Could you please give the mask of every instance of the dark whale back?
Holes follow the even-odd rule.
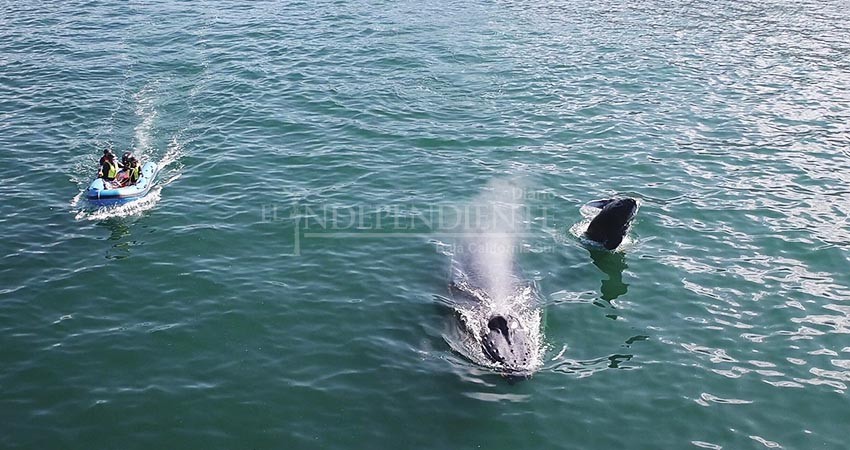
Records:
[[[483,336],[482,345],[485,355],[493,361],[499,363],[512,370],[520,370],[529,365],[532,356],[526,334],[515,317],[499,315],[495,315],[488,321],[488,332]]]
[[[601,208],[600,212],[593,218],[584,234],[589,239],[600,244],[608,250],[614,250],[621,244],[636,213],[638,208],[638,202],[631,198],[621,198],[592,202],[591,205]]]

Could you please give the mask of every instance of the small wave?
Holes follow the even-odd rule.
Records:
[[[77,207],[82,199],[84,195],[84,191],[80,191],[77,195],[73,197],[70,203],[70,207],[73,209]]]
[[[626,370],[638,368],[639,366],[627,364],[633,358],[633,354],[614,353],[606,356],[582,360],[563,357],[563,353],[559,357],[553,358],[551,363],[540,369],[550,372],[570,375],[579,378],[583,378],[591,376],[599,372],[611,369],[621,369]]]

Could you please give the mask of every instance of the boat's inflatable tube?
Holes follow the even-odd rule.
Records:
[[[111,182],[107,182],[100,178],[96,178],[91,184],[86,192],[86,197],[89,202],[97,206],[104,206],[119,205],[142,198],[149,193],[158,170],[157,164],[149,161],[142,166],[138,182],[130,186],[117,188],[113,188]]]

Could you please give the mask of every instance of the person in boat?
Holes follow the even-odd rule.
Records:
[[[108,158],[108,155],[112,154],[114,155],[110,149],[105,149],[100,159],[98,164],[101,165],[105,162],[104,161]]]
[[[129,162],[130,158],[134,158],[133,157],[132,153],[128,151],[128,152],[123,153],[120,166],[122,169],[126,169],[129,166]]]
[[[118,173],[118,165],[115,159],[114,153],[110,149],[105,149],[103,155],[100,160],[100,166],[98,174],[98,178],[102,178],[106,181],[114,181]]]
[[[129,165],[126,170],[129,172],[129,181],[131,185],[137,183],[140,177],[140,161],[134,156],[130,156],[128,163]]]
[[[138,159],[129,152],[125,152],[122,156],[122,161],[120,166],[122,169],[117,176],[118,181],[121,186],[128,186],[136,183],[140,176],[140,164]]]

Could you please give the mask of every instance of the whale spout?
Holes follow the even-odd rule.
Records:
[[[482,337],[482,346],[485,354],[491,361],[501,364],[507,371],[520,371],[529,366],[531,357],[527,333],[520,324],[519,320],[513,316],[495,315],[488,320],[487,328]]]
[[[600,212],[594,217],[584,234],[589,239],[600,244],[605,248],[609,250],[614,250],[621,244],[638,209],[638,203],[635,199],[629,198],[621,198],[617,199],[609,199],[592,202],[588,205],[600,208]]]

